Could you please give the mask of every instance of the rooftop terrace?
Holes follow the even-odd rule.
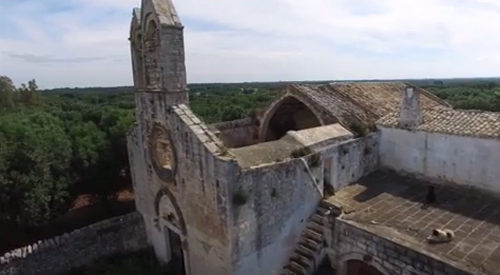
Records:
[[[390,230],[373,230],[380,236],[392,240],[417,251],[425,251],[445,261],[465,266],[472,270],[480,270],[487,274],[498,274],[500,267],[500,200],[496,197],[473,190],[465,190],[461,187],[451,186],[435,186],[438,203],[431,207],[424,204],[427,188],[430,183],[410,177],[402,176],[392,172],[386,172],[378,171],[337,192],[329,201],[342,205],[345,213],[343,219],[355,221],[360,224]],[[456,235],[455,239],[449,243],[431,245],[427,243],[426,238],[434,228],[446,228],[454,230]]]

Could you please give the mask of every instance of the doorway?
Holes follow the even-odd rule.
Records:
[[[382,273],[374,267],[369,265],[362,261],[358,260],[350,260],[348,261],[347,262],[347,266],[346,275],[383,275],[383,273]]]
[[[336,179],[333,169],[333,157],[328,157],[324,159],[324,194],[325,198],[327,198],[334,195],[336,188],[334,180]]]
[[[168,244],[167,249],[169,249],[170,259],[169,263],[167,265],[168,274],[175,275],[186,275],[186,272],[184,258],[184,254],[182,246],[182,242],[179,234],[174,232],[167,227],[165,227],[165,231],[167,239]]]

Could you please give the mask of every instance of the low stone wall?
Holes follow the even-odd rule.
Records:
[[[368,261],[370,265],[376,268],[384,274],[389,275],[414,275],[445,274],[468,275],[474,274],[479,275],[483,273],[477,271],[472,272],[464,271],[465,267],[454,266],[449,263],[440,260],[438,256],[431,256],[403,246],[391,240],[378,236],[377,232],[373,233],[370,231],[385,230],[389,230],[382,228],[373,228],[370,230],[355,222],[336,219],[334,221],[330,220],[330,225],[326,231],[328,247],[327,252],[332,263],[340,273],[345,272],[347,261],[351,260]],[[400,239],[409,245],[409,240],[394,234],[393,239]]]
[[[99,258],[113,255],[124,252],[130,252],[140,250],[149,247],[145,233],[143,219],[139,213],[136,212],[126,215],[105,220],[60,236],[51,239],[39,241],[31,245],[13,250],[0,257],[0,275],[20,275],[35,274],[39,275],[50,274],[56,274],[67,271],[73,268],[86,265]]]

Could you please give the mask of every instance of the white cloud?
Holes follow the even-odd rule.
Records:
[[[500,70],[500,1],[496,0],[308,0],[173,0],[186,28],[185,32],[188,78],[190,82],[338,79],[495,76]],[[140,0],[66,0],[67,5],[77,5],[72,9],[54,9],[60,1],[50,0],[28,1],[0,1],[0,14],[6,14],[0,28],[0,74],[10,75],[17,83],[35,77],[42,87],[67,86],[125,85],[131,84],[130,52],[127,40],[132,7],[140,6]]]

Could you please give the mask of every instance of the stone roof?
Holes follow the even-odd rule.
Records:
[[[378,119],[392,112],[398,111],[401,105],[403,98],[403,92],[407,84],[403,82],[339,82],[323,85],[301,85],[295,84],[291,87],[323,109],[323,112],[336,119],[343,124],[347,121],[354,118],[364,123],[373,125]],[[421,104],[426,108],[451,108],[450,104],[427,91],[417,87],[421,95]]]
[[[471,136],[489,138],[500,138],[500,113],[482,111],[460,110],[436,110],[424,109],[422,114],[424,122],[414,129],[420,131],[432,132],[463,136]],[[394,128],[398,127],[399,117],[399,112],[394,112],[384,117],[377,121],[377,125]]]

